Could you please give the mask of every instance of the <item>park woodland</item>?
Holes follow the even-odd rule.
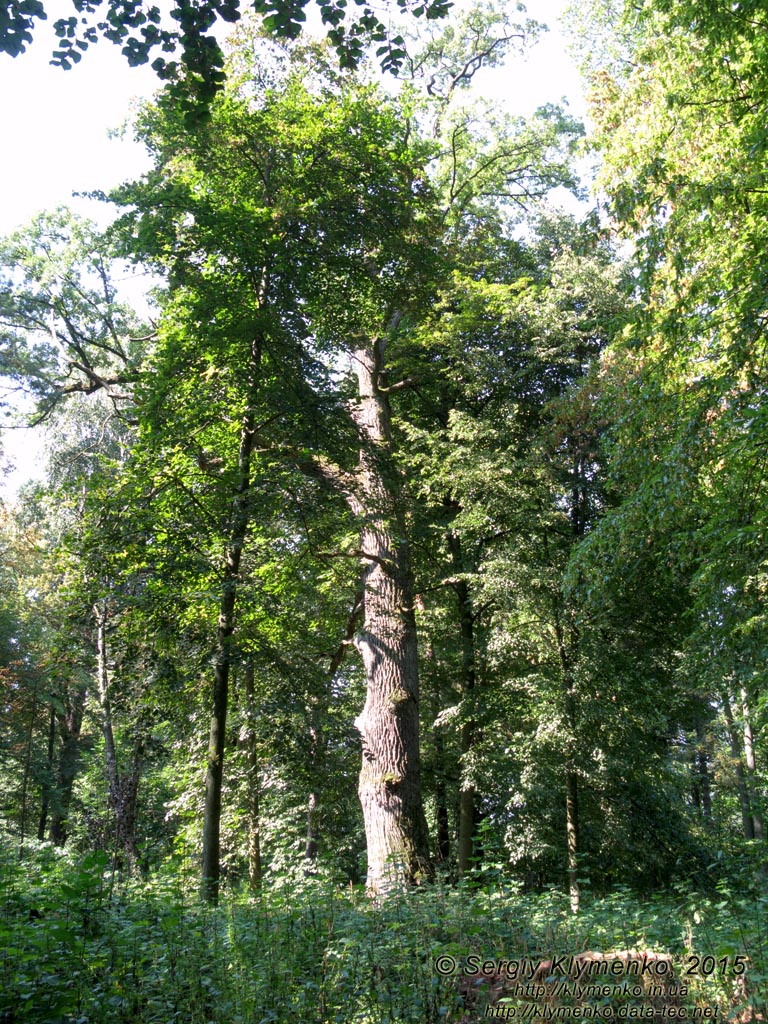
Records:
[[[362,1],[319,4],[327,38],[304,29],[301,5],[178,2],[179,39],[161,33],[144,4],[109,1],[100,46],[142,62],[150,45],[183,45],[183,60],[158,62],[157,96],[134,112],[128,128],[149,152],[147,173],[101,195],[99,224],[60,205],[0,240],[0,442],[25,426],[45,442],[44,469],[0,503],[0,1022],[40,1024],[466,1024],[492,1017],[763,1021],[768,1010],[768,209],[768,11],[758,0],[590,0],[568,13],[564,28],[581,69],[589,116],[582,124],[563,101],[520,117],[505,100],[504,75],[544,34],[534,3],[394,4],[375,16]],[[43,4],[25,0],[0,27],[9,54],[25,44]],[[62,76],[97,37],[78,38],[60,21]],[[216,15],[236,24],[221,49],[206,34]]]

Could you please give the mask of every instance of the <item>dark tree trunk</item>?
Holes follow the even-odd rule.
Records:
[[[693,802],[700,812],[705,821],[712,822],[712,811],[710,778],[707,754],[704,745],[704,732],[701,722],[697,720],[696,727],[696,744],[692,752]]]
[[[308,709],[310,718],[309,728],[310,750],[309,777],[314,780],[320,780],[326,777],[327,738],[324,723],[328,710],[334,680],[341,667],[352,644],[363,607],[363,590],[356,593],[349,615],[342,640],[330,660],[322,692],[318,697],[311,697]],[[307,798],[306,833],[304,854],[305,874],[310,875],[315,873],[319,849],[320,829],[320,795],[316,789],[312,789]]]
[[[437,728],[434,731],[434,739],[436,762],[436,782],[435,791],[437,834],[437,858],[440,863],[447,864],[450,858],[450,834],[447,790],[445,772],[445,745],[441,729]]]
[[[128,765],[122,771],[119,765],[113,727],[106,637],[107,621],[108,616],[106,602],[102,601],[93,606],[96,621],[97,669],[97,687],[101,716],[101,724],[104,741],[110,808],[114,816],[114,851],[116,862],[130,869],[135,868],[138,858],[136,839],[137,799],[144,753],[145,740],[142,721],[136,723],[134,745]]]
[[[203,829],[203,844],[201,870],[201,894],[205,900],[215,904],[218,899],[220,875],[220,826],[222,799],[223,771],[230,664],[230,640],[234,627],[234,614],[236,587],[235,576],[240,559],[230,549],[227,553],[227,567],[221,595],[213,678],[212,702],[207,759]]]
[[[304,858],[305,856],[305,874],[312,874],[315,870],[315,865],[317,858],[318,850],[317,827],[317,805],[318,807],[317,794],[311,791],[308,798],[307,811],[307,825]]]
[[[418,657],[413,588],[399,477],[391,462],[391,433],[388,395],[379,387],[384,360],[383,338],[353,352],[360,393],[353,415],[362,439],[356,505],[362,517],[361,550],[366,563],[363,581],[363,625],[356,642],[365,667],[367,690],[365,706],[355,723],[362,739],[363,757],[358,790],[365,821],[368,861],[367,887],[374,895],[431,876],[428,833],[422,801],[420,769]]]
[[[574,914],[578,913],[580,902],[579,862],[580,849],[579,834],[578,776],[576,771],[575,760],[578,726],[572,652],[577,649],[577,637],[573,635],[568,643],[558,611],[555,615],[555,626],[562,672],[564,719],[567,730],[567,749],[565,761],[565,796],[567,863],[567,875],[571,910]]]
[[[307,876],[315,873],[318,853],[318,795],[315,789],[311,789],[307,799],[306,828],[304,855],[304,871]],[[313,700],[309,709],[313,720],[309,727],[310,750],[309,777],[314,781],[323,778],[324,762],[324,738],[321,717]]]
[[[555,610],[555,626],[563,681],[564,701],[564,717],[567,730],[567,752],[565,764],[565,789],[567,872],[571,913],[577,914],[580,906],[579,860],[581,853],[580,839],[579,794],[578,776],[575,764],[579,723],[578,719],[575,680],[575,670],[578,656],[579,638],[577,629],[562,622],[559,610]],[[584,479],[584,458],[577,449],[573,454],[572,473],[576,485],[572,488],[570,514],[572,543],[576,543],[584,534],[589,516],[589,503],[587,490],[579,483]]]
[[[465,713],[466,717],[461,730],[461,761],[464,774],[474,740],[473,702],[476,678],[474,622],[468,585],[465,580],[459,579],[454,585],[457,600],[462,652],[461,684],[462,698],[466,706]],[[461,878],[472,869],[475,852],[474,847],[474,836],[476,821],[475,790],[473,785],[464,779],[460,779],[458,838],[458,873]],[[448,541],[454,572],[458,574],[464,570],[460,537],[449,530]]]
[[[222,799],[223,770],[230,671],[233,656],[232,641],[235,625],[235,609],[241,561],[251,516],[251,463],[255,441],[256,408],[263,343],[260,336],[252,342],[247,406],[242,419],[238,460],[237,481],[231,505],[231,517],[224,560],[214,661],[212,702],[205,786],[201,894],[207,902],[218,902],[220,875],[220,830]]]
[[[255,892],[260,889],[262,881],[262,868],[260,834],[260,775],[256,726],[255,685],[255,668],[253,662],[248,662],[245,671],[245,687],[247,726],[245,739],[246,745],[248,848],[248,862],[249,884],[251,891]]]
[[[52,843],[58,847],[64,846],[68,837],[68,816],[74,783],[79,768],[81,732],[85,701],[85,689],[75,688],[73,692],[65,694],[66,711],[58,717],[58,728],[61,744],[57,761],[54,785],[54,797],[49,836]]]
[[[33,693],[29,715],[22,782],[19,850],[19,859],[23,859],[28,811],[28,802],[31,774],[34,732],[38,708],[37,696]]]
[[[700,748],[697,754],[699,782],[700,783],[702,815],[707,821],[712,821],[712,808],[709,767],[706,752]]]

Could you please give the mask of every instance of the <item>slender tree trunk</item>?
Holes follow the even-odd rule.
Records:
[[[247,759],[247,805],[248,827],[248,862],[249,884],[251,891],[256,892],[261,888],[262,878],[262,868],[260,834],[260,776],[255,713],[255,665],[250,661],[245,668],[245,689],[247,722],[246,737]]]
[[[462,651],[461,687],[463,700],[466,704],[466,717],[461,730],[461,752],[462,776],[466,770],[474,739],[473,703],[476,677],[474,624],[469,589],[465,580],[460,579],[453,585],[457,599]],[[474,856],[474,836],[476,820],[475,789],[471,783],[462,778],[460,783],[458,837],[458,875],[463,878],[472,868]],[[448,541],[455,573],[461,573],[464,569],[460,538],[449,530]]]
[[[567,856],[567,873],[571,913],[578,914],[580,904],[579,860],[581,852],[580,842],[579,795],[578,776],[575,763],[578,729],[574,669],[578,655],[578,633],[575,627],[571,629],[567,638],[559,613],[555,611],[556,631],[563,679],[565,720],[568,732],[568,749],[565,768],[565,793]],[[589,512],[587,491],[578,482],[584,478],[583,458],[578,449],[573,455],[573,479],[578,483],[572,488],[570,515],[572,540],[575,545],[584,534]]]
[[[571,650],[575,648],[575,639],[567,646],[561,621],[558,612],[555,616],[555,626],[560,658],[564,691],[564,719],[568,731],[565,770],[565,799],[567,855],[567,872],[571,911],[575,914],[579,912],[580,898],[579,867],[580,846],[579,839],[579,830],[578,777],[574,765],[577,731],[578,727]]]
[[[708,821],[712,821],[712,806],[709,767],[706,752],[700,749],[697,754],[698,766],[698,773],[700,782],[702,815]]]
[[[21,813],[20,820],[19,859],[23,859],[24,851],[24,843],[26,836],[26,829],[28,810],[28,803],[29,787],[31,775],[32,755],[35,722],[37,715],[38,703],[35,691],[32,698],[27,734],[22,783]]]
[[[304,869],[305,875],[315,874],[318,851],[318,792],[313,788],[309,793],[307,801],[305,846],[304,851]],[[317,701],[312,698],[309,709],[312,720],[309,728],[310,750],[310,761],[309,776],[313,781],[319,781],[323,774],[324,748],[324,741],[322,721],[316,705]]]
[[[357,625],[363,608],[363,591],[357,591],[348,618],[343,638],[330,660],[324,689],[319,698],[312,697],[309,704],[310,722],[309,730],[310,744],[310,776],[314,781],[325,778],[326,764],[327,738],[324,726],[324,718],[327,714],[334,680],[345,659],[349,647],[353,644]],[[305,874],[310,875],[315,873],[319,846],[319,792],[314,788],[309,794],[307,801],[306,834],[304,856]]]
[[[577,915],[580,905],[579,858],[580,851],[579,834],[580,828],[578,794],[578,777],[575,770],[574,761],[577,727],[576,702],[568,655],[564,654],[563,666],[566,690],[565,697],[565,709],[569,735],[569,745],[570,749],[566,766],[566,827],[567,849],[567,869],[571,912]]]
[[[366,564],[363,581],[364,622],[356,643],[366,670],[367,694],[364,709],[355,722],[362,741],[363,757],[358,790],[365,821],[368,861],[367,887],[373,895],[431,876],[428,833],[422,800],[420,769],[418,656],[413,587],[399,479],[391,462],[391,432],[388,396],[380,387],[384,358],[384,339],[380,338],[354,352],[360,394],[353,415],[361,435],[362,444],[358,474],[360,510],[363,516],[361,547]]]
[[[318,851],[317,824],[317,814],[318,802],[316,792],[312,791],[309,795],[307,805],[307,822],[305,848],[304,856],[305,862],[305,874],[313,874],[316,868],[316,863]]]
[[[106,639],[106,624],[107,616],[106,601],[95,603],[93,610],[97,628],[96,641],[97,665],[97,689],[101,711],[101,723],[105,746],[105,754],[110,798],[114,802],[118,786],[118,770],[116,750],[112,725],[111,706]]]
[[[259,376],[263,344],[260,335],[252,342],[247,406],[241,423],[237,481],[232,501],[229,534],[225,551],[214,661],[212,701],[205,787],[201,895],[207,901],[215,904],[218,900],[220,876],[220,827],[222,802],[223,768],[230,671],[232,659],[232,639],[235,627],[235,608],[241,560],[251,516],[250,507],[251,463],[255,440],[256,411],[255,406],[259,388]]]
[[[697,720],[696,727],[696,743],[693,753],[692,763],[693,783],[693,793],[694,803],[699,809],[704,820],[710,822],[712,818],[712,811],[711,792],[708,761],[706,751],[704,747],[704,732],[701,722]]]
[[[763,838],[763,824],[762,815],[758,806],[756,796],[755,774],[756,768],[753,732],[747,694],[746,690],[742,687],[741,694],[743,721],[744,748],[746,771],[746,781],[752,816],[754,836],[757,840]]]
[[[736,780],[736,786],[742,820],[743,836],[748,840],[755,839],[755,829],[750,807],[749,796],[738,734],[735,726],[730,699],[727,694],[723,694],[723,706],[731,750],[732,759]]]
[[[101,724],[104,741],[110,807],[114,816],[114,845],[115,857],[119,863],[125,858],[127,868],[134,869],[138,856],[135,837],[138,790],[144,751],[144,735],[141,721],[137,721],[133,752],[126,767],[121,772],[118,760],[113,727],[106,636],[108,614],[106,600],[94,604],[94,613],[97,629],[97,686],[101,715]]]
[[[447,790],[445,774],[445,749],[444,738],[440,728],[435,728],[434,733],[434,739],[436,762],[436,784],[435,791],[437,834],[437,858],[440,863],[447,864],[450,858],[450,834]]]
[[[68,837],[68,816],[74,783],[80,763],[80,743],[86,693],[82,687],[75,687],[74,692],[65,694],[67,707],[65,712],[58,717],[58,729],[61,742],[56,769],[54,788],[54,797],[49,836],[52,843],[58,847],[64,846]]]
[[[447,866],[450,860],[451,844],[447,778],[448,774],[446,760],[444,728],[437,723],[442,706],[439,686],[436,677],[431,688],[432,704],[430,710],[430,716],[432,723],[432,739],[434,750],[434,787],[436,830],[435,862]],[[433,644],[431,639],[424,652],[424,661],[430,666],[437,666]],[[417,611],[423,612],[426,606],[421,595],[417,595],[415,601]]]
[[[691,799],[694,806],[701,813],[702,809],[699,772],[698,750],[695,746],[691,751],[690,761],[691,783]]]
[[[40,817],[38,823],[38,841],[44,841],[49,810],[53,773],[56,727],[56,717],[54,705],[51,703],[49,714],[49,723],[46,754],[46,771],[42,789]]]
[[[569,769],[566,773],[566,820],[568,863],[567,867],[571,913],[578,914],[580,901],[580,885],[578,875],[579,834],[578,791],[577,775]]]

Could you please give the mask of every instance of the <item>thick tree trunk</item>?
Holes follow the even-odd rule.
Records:
[[[237,481],[231,505],[231,519],[224,559],[213,673],[212,708],[210,723],[206,774],[201,875],[201,895],[207,902],[218,902],[220,875],[220,831],[226,725],[230,671],[232,659],[232,639],[235,627],[235,609],[241,560],[251,516],[251,463],[255,440],[256,411],[255,405],[259,387],[259,375],[263,344],[260,336],[252,342],[247,406],[241,424]]]
[[[420,769],[418,655],[412,578],[398,475],[391,463],[391,432],[388,396],[379,386],[384,357],[384,339],[378,339],[354,352],[360,394],[353,414],[362,442],[359,469],[358,511],[362,513],[361,550],[366,563],[363,581],[364,624],[355,642],[364,664],[368,691],[364,708],[355,723],[362,739],[363,757],[358,790],[365,821],[368,862],[367,887],[372,894],[384,893],[393,888],[431,876],[428,833],[422,801]]]

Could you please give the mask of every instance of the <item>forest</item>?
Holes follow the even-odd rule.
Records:
[[[136,113],[131,129],[152,158],[146,174],[100,196],[116,213],[106,230],[60,206],[0,240],[0,367],[3,433],[30,422],[46,437],[46,473],[0,504],[0,1016],[1,1024],[370,1024],[544,1017],[765,1020],[768,1012],[768,863],[764,819],[768,789],[768,500],[768,11],[756,0],[591,0],[572,9],[568,23],[589,103],[587,126],[554,104],[517,117],[483,94],[484,73],[516,62],[543,28],[517,4],[400,6],[395,36],[366,9],[345,37],[341,0],[323,7],[329,38],[315,39],[277,3],[232,17],[224,63],[158,63],[158,93]],[[603,966],[619,981],[583,990],[571,982]],[[128,3],[106,36],[143,24]],[[186,27],[185,53],[213,52]],[[10,21],[0,22],[6,52],[18,50]],[[11,3],[17,22],[43,8]],[[581,202],[566,214],[556,200],[567,192]]]

